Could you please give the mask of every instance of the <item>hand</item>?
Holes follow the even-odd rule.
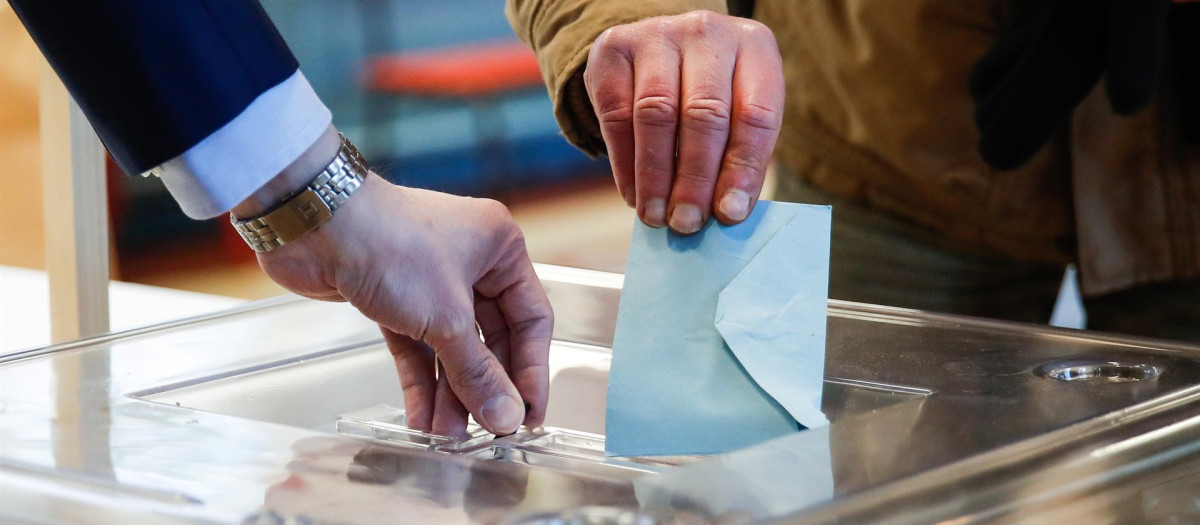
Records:
[[[1016,169],[1030,161],[1062,127],[1076,107],[1103,78],[1110,107],[1118,114],[1131,115],[1147,107],[1156,92],[1165,50],[1168,16],[1172,10],[1172,0],[1008,0],[1007,30],[997,37],[991,49],[973,66],[969,81],[970,92],[975,101],[975,120],[980,133],[978,149],[984,161],[998,170]]]
[[[698,10],[681,15],[653,18],[608,29],[592,45],[583,79],[601,128],[619,191],[643,222],[653,227],[668,225],[678,232],[688,234],[698,231],[712,214],[728,225],[746,219],[758,198],[780,127],[784,100],[784,84],[779,50],[770,30],[755,21]]]
[[[291,291],[310,298],[349,302],[381,327],[402,383],[409,427],[445,435],[463,434],[469,411],[484,428],[496,434],[511,434],[523,423],[534,427],[543,421],[548,393],[547,355],[552,331],[552,311],[526,252],[523,237],[504,206],[494,201],[466,198],[396,186],[373,174],[328,223],[291,243],[259,255],[259,263],[269,277]]]

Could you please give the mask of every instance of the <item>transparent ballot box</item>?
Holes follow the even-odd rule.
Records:
[[[347,305],[283,297],[200,318],[0,356],[0,523],[489,523],[604,524],[699,523],[1057,523],[1182,523],[1200,520],[1200,501],[1194,494],[1200,471],[1200,348],[1189,345],[830,301],[823,408],[832,424],[728,454],[709,456],[608,457],[604,452],[604,408],[621,275],[541,265],[538,270],[556,311],[555,340],[551,349],[551,399],[544,427],[496,438],[473,424],[464,437],[432,435],[408,428],[394,366],[376,327]]]

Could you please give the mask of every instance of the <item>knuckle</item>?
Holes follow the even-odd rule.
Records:
[[[678,104],[674,97],[659,95],[641,96],[635,101],[633,111],[634,118],[637,122],[657,126],[674,126],[678,118]]]
[[[624,124],[631,123],[633,119],[633,106],[623,101],[613,100],[612,97],[598,97],[596,110],[598,119],[601,123],[614,124]]]
[[[742,106],[737,113],[735,117],[738,124],[754,129],[774,132],[779,130],[781,125],[781,112],[775,109],[759,104],[749,103]]]
[[[453,372],[449,378],[453,384],[468,391],[481,392],[498,386],[498,381],[491,360],[485,357],[473,359]]]
[[[504,204],[492,199],[475,199],[474,201],[480,222],[494,234],[503,233],[516,226],[508,209]]]
[[[495,223],[505,223],[512,222],[511,215],[507,207],[502,203],[496,200],[483,198],[477,201],[481,210],[486,216],[491,221]]]
[[[702,129],[713,131],[724,131],[728,130],[730,123],[731,108],[729,103],[718,98],[705,97],[690,99],[684,106],[683,118],[688,122]]]
[[[406,382],[402,381],[401,390],[404,398],[410,400],[415,400],[427,395],[428,396],[430,384],[425,382],[410,381]]]
[[[681,185],[705,188],[710,188],[715,182],[717,178],[717,173],[712,170],[688,170],[679,172],[677,176],[678,181]]]
[[[767,26],[757,21],[751,20],[744,20],[741,26],[742,40],[752,45],[760,48],[758,52],[765,52],[778,55],[779,51],[778,44],[773,31]]]
[[[547,296],[543,295],[536,302],[533,307],[538,319],[542,320],[541,324],[548,332],[545,337],[549,338],[552,334],[555,316],[552,306]]]
[[[642,21],[631,24],[631,26],[637,28],[639,34],[647,37],[653,40],[669,39],[679,24],[678,16],[660,16],[646,19]]]
[[[751,19],[741,19],[740,21],[742,30],[746,33],[758,37],[764,35],[773,37],[771,30],[764,24],[758,21]]]
[[[546,344],[538,346],[538,353],[544,355],[548,355],[549,351],[549,343],[553,335],[553,313],[547,310],[544,315],[541,315],[513,323],[509,330],[513,334],[522,339],[532,341],[544,341]]]
[[[528,257],[526,249],[526,239],[523,231],[517,227],[513,226],[508,228],[507,227],[509,244],[514,247],[519,248],[518,253]]]
[[[593,43],[593,52],[606,52],[620,46],[623,42],[625,34],[624,26],[617,25],[609,28],[603,31],[596,39]]]
[[[439,345],[466,340],[470,337],[477,337],[478,333],[475,324],[474,316],[461,311],[456,310],[443,316],[437,326],[426,328],[426,340]]]
[[[724,21],[724,17],[714,12],[705,10],[698,10],[686,14],[687,28],[689,34],[693,36],[702,37],[710,36],[719,30]]]
[[[765,159],[759,157],[744,151],[731,151],[725,156],[724,163],[727,168],[739,171],[744,171],[756,172],[762,170],[765,166]]]
[[[497,241],[497,249],[501,258],[494,263],[506,267],[516,259],[528,258],[524,234],[514,221],[510,221],[499,223],[495,226],[495,234]]]

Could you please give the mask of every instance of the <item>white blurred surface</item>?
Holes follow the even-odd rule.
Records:
[[[44,271],[0,266],[0,355],[19,350],[50,345],[50,325],[48,280]],[[115,281],[110,283],[110,327],[113,332],[212,312],[242,303],[241,299]]]

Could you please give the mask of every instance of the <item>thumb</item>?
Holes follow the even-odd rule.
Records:
[[[525,418],[525,407],[520,395],[499,361],[483,343],[473,322],[452,323],[442,332],[434,331],[433,338],[427,335],[426,342],[435,350],[445,370],[451,389],[479,424],[492,433],[502,435],[511,434],[518,429]],[[465,319],[474,319],[470,315]]]

